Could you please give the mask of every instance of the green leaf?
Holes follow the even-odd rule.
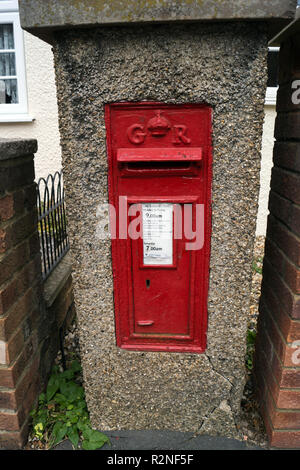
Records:
[[[247,333],[247,344],[249,345],[253,345],[255,344],[256,336],[256,332],[252,330],[248,330]]]
[[[109,442],[109,439],[103,433],[96,431],[94,432],[97,432],[97,437],[96,435],[92,438],[94,439],[85,439],[82,444],[83,449],[86,450],[95,450],[100,448],[107,442]]]
[[[75,448],[79,447],[78,446],[79,438],[79,434],[77,428],[77,426],[72,426],[72,427],[68,429],[67,435],[70,440]]]
[[[73,378],[75,374],[73,370],[71,369],[69,369],[65,371],[62,374],[62,375],[65,379],[69,380],[73,379]]]
[[[50,401],[53,397],[59,388],[59,384],[57,378],[57,377],[52,375],[49,380],[47,387],[46,393],[47,401]]]
[[[93,450],[97,449],[101,447],[107,442],[109,442],[109,440],[107,436],[99,431],[95,430],[94,430],[88,425],[86,425],[83,430],[82,432],[84,439],[83,444],[83,448],[86,450]]]
[[[60,421],[59,421],[57,422],[56,422],[53,428],[52,434],[53,444],[52,443],[53,446],[57,444],[66,436],[68,429],[67,425],[64,423]]]
[[[70,383],[64,383],[60,385],[60,389],[61,393],[65,396],[68,401],[69,402],[73,402],[82,398],[83,394],[83,388],[73,382],[68,382]]]
[[[67,408],[68,404],[68,401],[64,395],[60,393],[56,393],[54,398],[53,401],[58,404],[65,408]]]
[[[89,428],[88,423],[88,421],[87,416],[85,416],[80,419],[79,420],[77,424],[78,429],[82,432],[87,428]]]
[[[72,362],[71,369],[74,373],[79,372],[80,372],[82,368],[81,367],[80,363],[76,360]]]
[[[46,401],[46,395],[45,393],[41,393],[39,396],[39,400],[38,398],[39,404],[43,405],[41,404],[44,404]]]

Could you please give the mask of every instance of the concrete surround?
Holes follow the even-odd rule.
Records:
[[[59,7],[51,13],[50,2],[23,0],[20,5],[23,26],[36,34],[42,34],[51,28],[55,62],[64,176],[73,266],[74,294],[79,323],[81,351],[87,401],[93,426],[102,429],[165,429],[239,437],[238,426],[240,404],[244,383],[244,363],[253,245],[255,232],[259,186],[260,156],[267,69],[267,24],[263,21],[217,22],[186,24],[113,26],[99,27],[97,17],[93,16],[94,28],[85,17],[93,11],[83,2],[71,2],[77,5],[74,18],[67,18],[62,2],[53,2]],[[104,103],[142,100],[169,103],[206,103],[213,107],[213,173],[210,284],[208,299],[208,348],[204,354],[131,352],[115,347],[113,285],[109,242],[97,239],[97,209],[100,203],[107,201],[107,165]],[[261,2],[257,9],[251,3],[251,16],[247,2],[230,2],[231,11],[223,19],[236,18],[233,5],[238,5],[243,13],[238,19],[267,19],[278,15],[282,19],[294,16],[295,2]],[[89,25],[89,29],[75,29],[71,26]],[[174,12],[174,19],[187,19],[179,15]],[[35,6],[37,16],[30,16]],[[203,12],[196,19],[206,19]],[[53,32],[59,25],[63,30]],[[192,2],[199,7],[203,2]],[[105,23],[103,14],[100,22]]]
[[[21,20],[24,26],[29,29],[46,28],[53,29],[77,26],[87,26],[99,24],[114,24],[148,22],[166,22],[215,20],[249,20],[249,19],[274,21],[279,20],[288,20],[294,16],[296,5],[295,0],[251,0],[251,2],[243,0],[226,1],[218,0],[183,0],[177,1],[169,0],[73,0],[66,2],[62,0],[21,0],[20,5]]]
[[[74,293],[80,328],[80,339],[87,400],[93,425],[103,429],[170,429],[237,436],[236,423],[244,381],[244,356],[250,285],[251,265],[259,186],[260,152],[265,90],[267,41],[263,25],[227,24],[222,25],[158,26],[81,30],[56,33],[54,50],[57,79],[63,164],[74,274]],[[213,214],[211,266],[210,274],[208,348],[205,355],[189,354],[130,352],[117,348],[115,342],[112,276],[109,241],[104,242],[96,238],[97,219],[96,214],[99,203],[107,200],[107,163],[103,104],[111,102],[141,100],[181,103],[206,102],[213,106]]]

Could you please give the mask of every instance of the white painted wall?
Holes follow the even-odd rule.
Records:
[[[0,136],[6,138],[15,137],[34,138],[38,140],[38,151],[35,157],[35,163],[36,179],[42,176],[46,176],[51,173],[61,168],[61,151],[59,143],[58,118],[53,57],[51,46],[32,35],[24,31],[25,56],[27,79],[28,101],[28,114],[34,117],[34,122],[12,123],[0,123]]]
[[[274,129],[276,114],[276,110],[275,106],[265,105],[265,118],[263,130],[262,147],[261,172],[260,173],[260,185],[259,204],[257,221],[256,234],[258,236],[264,236],[266,232],[268,209],[268,202],[270,186],[270,182],[271,170],[273,165],[272,160],[273,156],[274,136]]]

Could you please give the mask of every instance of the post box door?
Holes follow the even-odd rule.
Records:
[[[134,312],[134,333],[141,336],[145,335],[149,336],[162,335],[166,336],[175,335],[189,336],[191,326],[190,317],[192,313],[190,304],[192,283],[191,275],[193,270],[193,259],[192,252],[185,249],[185,240],[174,240],[174,216],[172,203],[148,203],[139,205],[142,216],[142,239],[132,241],[132,285],[134,302],[133,306]]]
[[[117,345],[123,348],[137,350],[204,352],[206,343],[208,274],[210,237],[210,196],[211,170],[210,107],[195,105],[171,106],[152,103],[135,104],[115,104],[106,106],[107,143],[109,164],[109,200],[116,210],[116,238],[112,240],[112,259],[114,279],[115,318]],[[197,230],[201,240],[197,249],[190,249]],[[185,231],[186,225],[194,233],[193,240]],[[135,229],[133,237],[131,231],[132,225]]]

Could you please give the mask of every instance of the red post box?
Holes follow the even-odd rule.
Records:
[[[210,206],[211,182],[211,108],[204,105],[170,105],[158,103],[121,103],[106,105],[106,122],[109,171],[109,201],[115,212],[110,224],[116,223],[115,236],[112,240],[112,261],[114,281],[115,322],[117,345],[123,348],[133,350],[166,351],[202,353],[206,346],[207,310],[211,214]]]

